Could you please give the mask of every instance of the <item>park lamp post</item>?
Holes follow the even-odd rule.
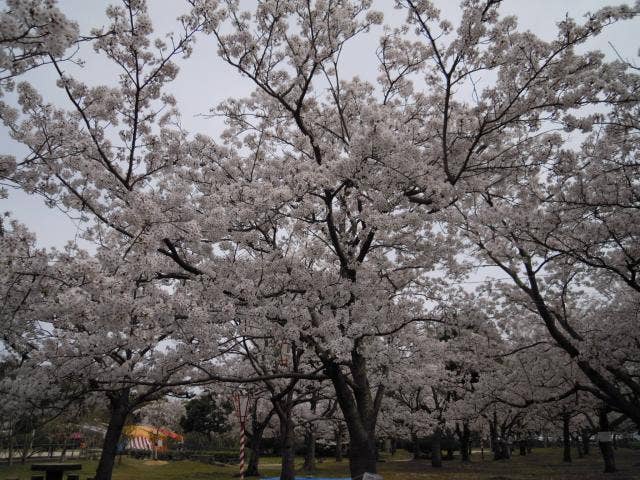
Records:
[[[245,393],[239,390],[233,391],[233,401],[235,410],[240,426],[240,458],[239,462],[240,472],[240,480],[244,480],[245,468],[245,445],[246,441],[245,430],[246,420],[248,415],[251,398],[250,394]]]

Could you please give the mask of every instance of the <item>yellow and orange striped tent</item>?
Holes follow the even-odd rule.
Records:
[[[123,433],[126,438],[126,448],[132,450],[146,450],[153,451],[155,446],[159,452],[167,451],[169,439],[182,443],[184,439],[183,436],[166,428],[143,425],[129,425],[124,427]]]

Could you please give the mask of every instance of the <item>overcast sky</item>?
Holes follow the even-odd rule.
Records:
[[[251,90],[251,84],[217,58],[215,44],[211,38],[199,37],[192,58],[180,63],[181,71],[177,81],[171,87],[171,92],[177,97],[184,127],[191,131],[199,131],[215,137],[223,127],[221,119],[207,119],[201,115],[227,97],[246,96]],[[606,5],[615,5],[621,3],[607,0],[504,0],[500,11],[518,16],[521,29],[529,29],[547,40],[555,36],[555,24],[568,14],[577,19]],[[14,190],[8,199],[0,200],[0,212],[9,211],[36,233],[40,245],[44,247],[60,247],[77,236],[77,226],[59,211],[47,208],[41,199]],[[367,35],[351,43],[344,53],[343,79],[354,75],[373,81],[377,75],[377,60],[374,54],[381,29],[376,29]],[[599,49],[612,58],[615,54],[609,42],[626,58],[637,60],[639,19],[611,26],[595,41],[588,45],[588,49]],[[60,0],[59,5],[68,17],[79,22],[81,33],[88,33],[91,28],[105,24],[104,8],[111,2],[99,0]],[[186,3],[178,0],[148,0],[155,31],[161,36],[175,28],[175,18],[186,10]],[[81,55],[87,62],[80,77],[89,84],[107,83],[112,85],[115,71],[89,51],[80,51]],[[50,68],[38,69],[27,78],[43,92],[45,98],[63,105],[65,100],[60,90],[55,87],[55,76]],[[374,7],[384,12],[386,22],[396,25],[404,19],[405,13],[393,9],[393,0],[374,0]],[[457,0],[435,0],[444,17],[454,22],[458,17]],[[19,155],[21,150],[11,143],[4,128],[0,126],[0,153]],[[242,0],[245,6],[250,9],[254,0]]]

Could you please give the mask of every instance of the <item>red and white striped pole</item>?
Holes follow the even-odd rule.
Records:
[[[243,396],[240,391],[236,391],[233,395],[234,404],[240,427],[240,460],[239,464],[240,470],[240,480],[244,480],[245,468],[245,445],[246,443],[245,426],[247,416],[250,402],[249,396]]]
[[[240,480],[244,480],[245,466],[245,427],[244,422],[241,422],[240,427]]]

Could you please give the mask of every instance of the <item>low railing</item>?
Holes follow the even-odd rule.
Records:
[[[20,462],[24,460],[58,459],[62,458],[69,459],[93,458],[96,454],[99,456],[101,449],[97,448],[79,448],[75,446],[70,447],[63,444],[49,444],[33,445],[25,450],[25,446],[17,444],[13,446],[11,450],[7,448],[0,448],[0,463],[8,463],[10,456],[13,462]]]

